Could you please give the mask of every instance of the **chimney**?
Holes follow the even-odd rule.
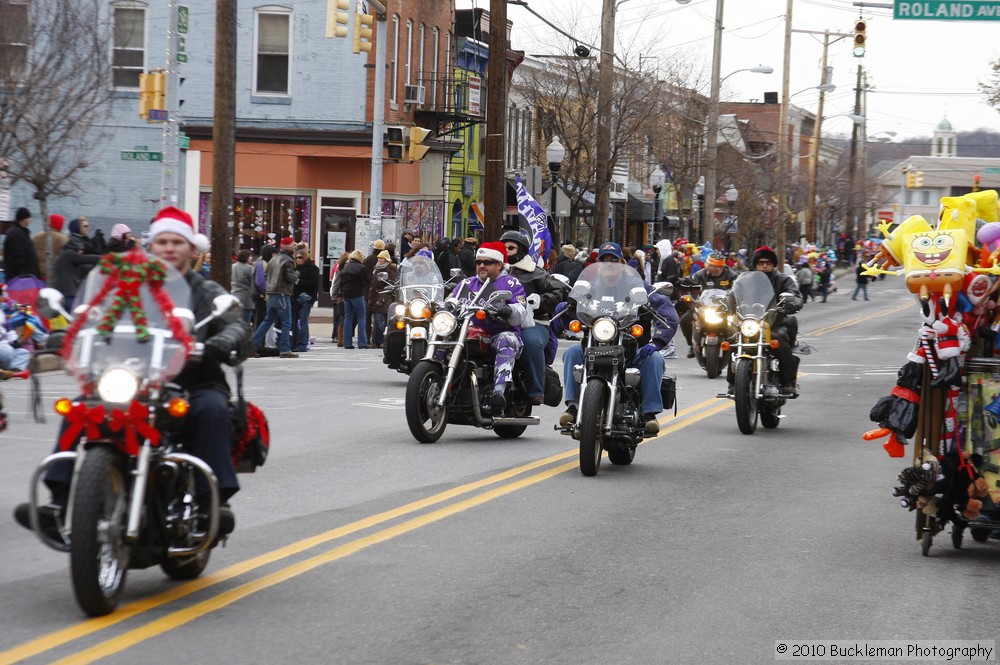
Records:
[[[764,104],[778,104],[778,92],[764,92]]]

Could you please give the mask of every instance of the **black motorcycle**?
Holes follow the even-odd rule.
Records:
[[[490,316],[493,309],[511,298],[510,291],[495,291],[484,297],[488,284],[478,293],[467,293],[433,305],[435,311],[430,321],[430,344],[425,358],[417,363],[408,380],[405,402],[407,424],[414,438],[421,443],[434,443],[441,437],[448,424],[466,425],[492,430],[503,439],[519,437],[529,426],[539,424],[540,419],[531,416],[532,408],[526,389],[526,378],[519,362],[515,363],[511,385],[507,392],[505,410],[501,413],[488,412],[484,402],[494,380],[494,354],[485,332],[475,324]],[[556,386],[546,386],[545,405],[559,406],[561,390],[556,376]]]
[[[408,375],[420,360],[426,355],[432,303],[443,300],[446,286],[439,268],[433,260],[422,256],[415,256],[404,261],[399,268],[399,282],[395,285],[384,283],[384,288],[396,290],[396,302],[390,308],[383,353],[383,362],[390,368]]]
[[[692,342],[696,358],[710,379],[717,378],[725,367],[728,354],[723,348],[723,344],[726,340],[729,328],[726,318],[724,302],[727,295],[727,291],[720,289],[709,289],[702,292],[697,301],[692,326]]]
[[[583,363],[572,368],[574,379],[580,382],[578,414],[575,423],[561,431],[579,441],[581,473],[586,476],[597,475],[605,449],[612,464],[629,465],[634,459],[636,448],[646,435],[642,409],[641,380],[640,370],[630,366],[639,348],[650,335],[639,322],[640,315],[649,302],[642,278],[633,267],[616,263],[595,263],[584,269],[568,296],[576,303],[576,319],[570,322],[569,330],[582,333]],[[674,385],[672,377],[663,376],[664,408],[672,406]],[[672,288],[667,282],[656,288],[667,296]]]

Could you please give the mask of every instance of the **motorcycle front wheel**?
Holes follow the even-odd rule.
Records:
[[[704,354],[705,368],[708,378],[713,379],[719,376],[722,364],[721,359],[722,352],[720,346],[706,346]]]
[[[754,363],[752,359],[744,358],[737,361],[734,380],[734,386],[735,408],[738,426],[741,432],[746,435],[750,435],[755,432],[758,418],[754,380]]]
[[[589,477],[597,474],[600,466],[603,453],[603,426],[606,416],[605,383],[598,379],[592,379],[587,384],[583,400],[579,407],[578,413],[580,436],[580,469],[582,474]]]
[[[440,368],[437,364],[430,361],[421,361],[414,368],[408,380],[405,401],[405,411],[407,423],[412,435],[419,443],[434,443],[441,437],[447,426],[448,406],[438,406],[437,401],[443,389],[444,383]]]
[[[131,549],[124,541],[126,527],[129,497],[121,455],[111,448],[100,446],[88,450],[80,471],[72,509],[70,561],[72,581],[77,602],[87,615],[100,616],[108,614],[116,608],[124,588]]]

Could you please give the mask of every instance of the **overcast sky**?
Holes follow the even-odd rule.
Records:
[[[895,140],[930,134],[942,118],[947,117],[958,132],[985,127],[1000,132],[1000,112],[987,106],[976,84],[990,79],[990,63],[1000,58],[1000,21],[921,21],[892,19],[892,9],[858,8],[852,0],[794,0],[793,29],[852,33],[859,14],[867,20],[868,47],[864,58],[853,57],[851,37],[832,43],[828,52],[836,90],[826,95],[824,132],[850,133],[851,121],[842,115],[853,111],[856,68],[861,61],[875,90],[868,93],[867,134],[888,130],[899,132]],[[721,75],[763,63],[775,67],[772,75],[740,72],[727,80],[722,99],[739,100],[762,99],[764,91],[781,91],[785,0],[728,0],[725,7]],[[658,42],[649,55],[666,59],[682,51],[703,59],[707,73],[711,55],[716,0],[692,0],[684,6],[673,0],[626,0],[617,14],[619,43],[636,36]],[[568,31],[578,22],[572,33],[585,41],[598,35],[602,0],[527,0],[530,8]],[[513,21],[513,47],[537,53],[561,52],[570,43],[523,8],[508,4],[508,18]],[[793,33],[790,94],[819,85],[823,36]],[[795,95],[794,104],[815,111],[818,94],[811,90]],[[489,10],[489,0],[457,0],[459,8],[480,7]]]

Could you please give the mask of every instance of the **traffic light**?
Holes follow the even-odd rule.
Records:
[[[374,21],[374,17],[365,13],[356,13],[354,24],[353,51],[356,55],[361,52],[370,52],[372,48],[371,38],[372,36],[372,26]]]
[[[154,101],[153,80],[154,74],[139,73],[139,117],[144,120],[148,119],[149,110],[154,107]]]
[[[348,36],[350,20],[348,11],[350,4],[350,0],[328,0],[327,5],[326,38],[340,37],[345,38]]]
[[[856,20],[853,44],[853,55],[856,57],[861,57],[865,55],[866,41],[866,22],[862,19]]]
[[[974,175],[973,182],[973,187],[971,191],[976,192],[980,191],[980,187],[981,177],[980,175]]]
[[[913,174],[914,176],[914,188],[922,188],[924,183],[924,171],[917,171]]]
[[[409,131],[409,139],[408,156],[411,161],[418,161],[422,159],[429,150],[428,146],[423,145],[423,142],[430,133],[430,130],[417,126],[412,126]]]
[[[404,134],[405,128],[401,126],[388,126],[386,130],[387,156],[389,160],[402,160],[404,155],[405,138]]]
[[[906,186],[909,190],[916,187],[916,172],[906,172]]]
[[[152,74],[153,80],[153,104],[152,109],[166,110],[166,73],[162,71],[158,71]]]

